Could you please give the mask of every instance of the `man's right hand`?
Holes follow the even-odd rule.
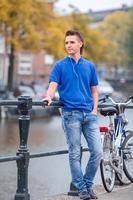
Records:
[[[41,100],[44,102],[48,102],[48,104],[49,106],[52,102],[52,100],[50,96],[46,95],[46,97]],[[44,106],[45,106],[45,105],[44,104]]]

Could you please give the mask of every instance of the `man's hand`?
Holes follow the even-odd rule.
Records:
[[[49,105],[50,105],[52,101],[51,97],[49,95],[45,95],[47,96],[41,100],[44,102],[46,102],[47,100],[48,104]],[[44,104],[44,106],[45,106],[45,105]]]
[[[92,114],[97,115],[98,114],[97,110],[92,110]]]

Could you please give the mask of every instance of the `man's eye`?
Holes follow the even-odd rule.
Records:
[[[71,42],[65,42],[66,46],[68,44],[74,44],[76,42],[72,41],[69,41]]]

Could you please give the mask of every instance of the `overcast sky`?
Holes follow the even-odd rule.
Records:
[[[125,4],[129,6],[133,5],[133,0],[59,0],[58,4],[57,2],[56,5],[56,9],[57,11],[57,8],[60,13],[62,9],[63,12],[69,12],[69,8],[68,5],[71,4],[78,8],[79,10],[83,12],[87,12],[90,9],[94,10],[93,11],[109,9],[114,8],[119,8],[123,5],[121,4]]]

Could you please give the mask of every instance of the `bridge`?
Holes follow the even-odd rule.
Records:
[[[28,143],[28,137],[30,122],[30,112],[32,108],[32,106],[46,106],[47,104],[48,103],[44,104],[44,102],[40,101],[33,101],[31,100],[33,99],[28,96],[22,96],[18,98],[19,99],[14,101],[10,100],[1,100],[0,102],[0,106],[16,106],[18,107],[19,115],[19,132],[20,144],[15,156],[0,157],[0,162],[5,162],[16,161],[17,165],[17,186],[16,193],[14,197],[14,200],[30,200],[30,196],[28,188],[28,168],[30,159],[33,158],[41,157],[58,155],[62,154],[66,154],[69,152],[66,150],[52,152],[42,153],[30,154],[28,148],[27,141]],[[74,189],[72,185],[70,185],[70,191],[68,194],[73,196],[77,195],[77,192],[75,188]],[[59,102],[54,102],[50,105],[59,108],[63,105]],[[82,156],[82,152],[84,151],[88,151],[88,149],[87,148],[83,149],[81,147],[81,158]],[[127,108],[133,108],[132,104],[131,106],[127,106]],[[66,199],[72,198],[68,196],[69,197],[65,197]],[[108,104],[103,106],[111,106]],[[63,198],[61,196],[62,200],[64,197]]]

